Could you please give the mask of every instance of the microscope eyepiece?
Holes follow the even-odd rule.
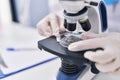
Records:
[[[83,30],[85,31],[89,31],[91,29],[91,25],[88,19],[87,19],[83,21],[79,21],[79,23],[80,23]]]

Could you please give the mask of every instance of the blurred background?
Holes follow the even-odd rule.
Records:
[[[8,23],[12,21],[20,24],[25,25],[32,27],[34,27],[35,28],[37,23],[48,14],[52,11],[56,10],[60,10],[54,6],[56,6],[57,5],[58,7],[57,2],[55,5],[54,0],[0,0],[0,23],[1,21],[0,25],[2,23]],[[105,2],[107,5],[108,14],[109,26],[110,31],[120,31],[120,29],[117,27],[120,26],[119,21],[120,23],[120,4],[119,0],[105,0]],[[51,5],[53,5],[52,7],[51,9]]]
[[[1,14],[3,22],[9,21],[8,22],[12,19],[12,21],[26,25],[28,25],[34,27],[35,27],[36,23],[45,16],[49,13],[48,0],[0,0],[1,2],[0,1],[0,6],[1,10],[0,11],[2,14]]]
[[[32,50],[30,50],[27,55],[26,52],[23,51],[22,53],[18,51],[12,52],[15,54],[7,54],[10,52],[6,52],[6,54],[3,52],[1,51],[7,51],[6,48],[11,47],[11,46],[19,49],[23,48],[29,48],[38,49],[37,41],[41,39],[36,28],[36,24],[47,15],[51,12],[53,12],[60,11],[61,9],[60,5],[58,4],[58,0],[57,1],[55,0],[0,0],[0,54],[2,54],[4,59],[4,60],[8,61],[10,65],[9,67],[13,69],[15,65],[21,69],[22,68],[18,66],[24,65],[26,66],[26,63],[32,62],[33,60],[34,58],[35,60],[37,59],[40,63],[41,59],[39,58],[39,59],[35,57],[33,56],[37,54],[35,54],[34,54],[31,56],[29,55],[31,51]],[[47,75],[48,76],[52,77],[51,76],[55,78],[56,75],[55,75],[57,71],[59,67],[58,62],[58,61],[54,62],[48,63],[41,67],[41,66],[34,70],[34,69],[17,75],[12,77],[7,77],[9,78],[4,80],[39,80],[40,78],[43,80],[49,80],[49,77],[46,77],[46,75],[46,74],[50,74],[51,75]],[[110,32],[120,32],[120,1],[118,0],[104,0],[106,4],[107,8],[109,33]],[[46,55],[49,59],[49,55],[47,54],[40,54],[40,57],[45,58],[42,56]],[[21,59],[21,57],[25,57],[25,59]],[[30,65],[33,65],[33,63],[30,63]],[[116,80],[120,80],[120,79],[113,79]],[[14,65],[10,66],[12,65],[10,64],[16,64]],[[55,74],[51,74],[52,71],[52,73],[55,73]],[[107,79],[110,80],[114,80],[112,79]],[[37,56],[38,57],[39,54],[38,53]],[[41,51],[37,52],[39,53]],[[60,7],[55,7],[58,6]],[[21,62],[16,62],[19,61]],[[18,69],[17,67],[16,70]],[[104,75],[103,77],[105,78]],[[43,53],[42,51],[41,53]],[[31,59],[32,61],[30,61]],[[36,63],[35,61],[34,63]],[[21,66],[23,67],[25,66]],[[49,65],[49,69],[48,67]],[[102,80],[104,80],[103,78]],[[13,25],[14,24],[16,25]],[[5,49],[2,49],[3,48]],[[12,62],[9,62],[10,61]]]

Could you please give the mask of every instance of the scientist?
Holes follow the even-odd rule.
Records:
[[[90,51],[85,53],[84,56],[86,58],[94,62],[96,62],[96,64],[95,64],[98,70],[105,73],[111,73],[111,74],[120,76],[120,33],[111,33],[107,34],[107,33],[100,34],[96,34],[88,32],[82,34],[81,38],[85,39],[85,40],[73,43],[68,47],[70,51],[79,51],[89,49],[96,48],[100,47],[105,49],[104,50],[100,50],[96,52],[94,52]],[[65,29],[63,25],[63,20],[59,15],[55,13],[51,13],[42,20],[37,24],[38,32],[39,30],[40,35],[47,36],[47,37],[53,35],[57,36],[61,33],[65,31]],[[53,1],[55,0],[51,0],[51,2]]]

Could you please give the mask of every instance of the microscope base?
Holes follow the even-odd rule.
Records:
[[[59,71],[57,76],[57,80],[77,80],[78,78],[86,68],[86,66],[82,66],[79,72],[74,74],[66,74],[60,70]]]
[[[67,74],[63,72],[60,70],[59,71],[57,76],[57,80],[93,80],[95,78],[96,74],[92,73],[91,70],[90,65],[83,65],[80,69],[78,73],[72,74]]]

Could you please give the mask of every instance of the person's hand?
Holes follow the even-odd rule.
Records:
[[[103,50],[99,50],[95,52],[89,51],[84,54],[84,57],[90,60],[91,61],[96,62],[96,64],[95,64],[97,69],[102,72],[113,73],[120,76],[120,33],[108,33],[107,35],[107,33],[96,35],[98,34],[88,33],[83,33],[81,36],[82,39],[86,39],[78,42],[73,43],[70,45],[69,45],[68,49],[72,51],[78,51],[90,49],[101,48],[105,49]]]
[[[52,13],[50,14],[40,21],[37,25],[38,31],[40,35],[48,37],[52,35],[59,36],[60,32],[64,32],[65,30],[64,26],[63,25],[63,19],[61,17],[54,13]]]

